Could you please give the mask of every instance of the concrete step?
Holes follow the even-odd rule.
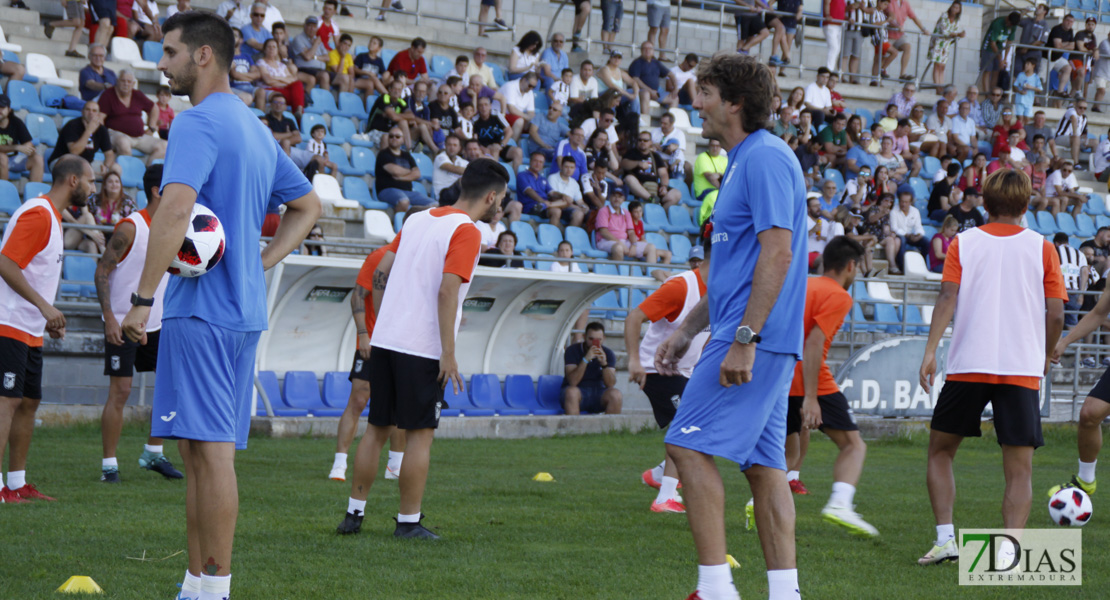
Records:
[[[2,22],[6,38],[11,36],[13,32],[21,30],[27,30],[31,27],[39,25],[40,21],[39,13],[34,10],[24,10],[12,8],[6,3],[0,9],[0,24]]]

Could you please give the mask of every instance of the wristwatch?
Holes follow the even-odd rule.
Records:
[[[743,324],[742,326],[738,327],[735,334],[735,342],[742,344],[759,343],[762,339],[760,335],[756,333],[749,327]]]
[[[154,298],[144,298],[140,296],[136,293],[131,294],[131,304],[134,306],[141,306],[152,307],[154,304]]]

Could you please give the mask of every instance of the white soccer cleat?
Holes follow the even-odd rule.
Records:
[[[395,480],[399,479],[400,469],[394,470],[388,466],[387,466],[385,471],[384,478],[388,480]]]
[[[346,470],[346,465],[342,466],[333,466],[333,467],[329,475],[330,480],[338,481],[342,482],[346,480],[345,474]]]
[[[875,537],[879,535],[878,530],[873,526],[864,520],[850,506],[836,506],[828,503],[822,511],[822,515],[825,521],[838,525],[847,529],[852,533],[859,536],[868,537]]]
[[[959,558],[959,552],[954,538],[950,538],[945,544],[938,546],[934,545],[930,551],[918,560],[918,565],[926,565],[939,564],[948,561],[957,561]]]

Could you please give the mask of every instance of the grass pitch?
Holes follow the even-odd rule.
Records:
[[[254,439],[237,460],[241,505],[233,567],[233,599],[257,599],[684,599],[696,586],[696,559],[685,516],[649,513],[654,491],[639,483],[640,472],[661,460],[662,436],[657,432],[511,441],[443,440],[435,442],[424,523],[445,537],[437,544],[391,538],[397,505],[397,482],[379,479],[371,493],[361,535],[340,538],[333,533],[345,510],[349,486],[326,479],[335,445],[332,439]],[[30,463],[30,480],[59,502],[0,506],[0,600],[63,598],[53,591],[71,575],[90,575],[105,589],[105,599],[170,600],[184,571],[184,485],[142,470],[136,465],[146,430],[126,427],[120,447],[122,485],[110,487],[99,482],[100,436],[95,426],[37,430]],[[856,501],[859,512],[882,531],[878,540],[860,540],[822,521],[819,514],[830,489],[835,447],[822,435],[815,433],[802,475],[813,495],[795,498],[798,513],[797,536],[802,593],[810,599],[1107,598],[1110,513],[1096,495],[1094,520],[1084,528],[1084,585],[1080,588],[958,587],[956,566],[918,567],[915,560],[929,548],[935,532],[925,486],[925,435],[872,443]],[[983,440],[967,439],[957,458],[956,527],[1000,527],[1001,456],[991,432]],[[743,478],[731,463],[720,463],[728,494],[729,550],[742,565],[734,574],[743,599],[767,598],[766,576],[756,534],[743,529],[743,505],[750,496]],[[1046,446],[1035,454],[1033,527],[1049,527],[1044,490],[1075,472],[1075,428],[1047,429]],[[540,470],[553,473],[556,483],[537,483],[530,478]],[[167,455],[180,466],[175,446],[167,444]]]

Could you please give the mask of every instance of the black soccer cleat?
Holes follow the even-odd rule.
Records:
[[[337,534],[342,535],[356,534],[360,532],[364,514],[361,513],[347,512],[344,519],[337,528]]]
[[[102,482],[112,484],[116,484],[120,483],[119,473],[117,468],[110,468],[106,469],[102,469],[102,474],[100,480]]]
[[[140,459],[140,465],[145,469],[153,471],[162,475],[168,479],[184,479],[183,474],[173,466],[171,462],[162,454],[151,460],[146,460]]]
[[[438,540],[442,538],[426,528],[419,522],[415,523],[402,523],[398,522],[394,533],[394,537],[399,538],[424,539],[431,540]],[[424,517],[421,514],[421,519]]]

